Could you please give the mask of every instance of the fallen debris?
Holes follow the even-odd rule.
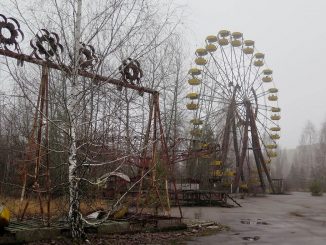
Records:
[[[97,234],[89,234],[87,242],[81,243],[81,245],[92,244],[99,244],[103,245],[110,244],[126,244],[130,245],[143,244],[169,244],[174,243],[179,244],[183,244],[187,241],[193,239],[197,237],[211,235],[219,232],[228,229],[228,227],[214,222],[201,221],[187,220],[191,227],[187,227],[187,229],[183,230],[170,231],[162,232],[143,232],[120,234],[113,234],[109,235]],[[68,238],[62,239],[58,238],[57,240],[44,241],[29,243],[29,245],[43,245],[47,244],[60,245],[66,245],[71,244],[71,240],[67,239]]]

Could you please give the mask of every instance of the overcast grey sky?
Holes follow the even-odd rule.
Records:
[[[225,29],[243,32],[245,39],[251,39],[256,41],[256,48],[266,54],[266,63],[274,72],[274,82],[279,91],[279,104],[282,109],[282,119],[280,123],[282,128],[280,145],[290,148],[295,147],[298,143],[302,129],[308,120],[312,121],[318,129],[326,117],[326,63],[325,59],[326,51],[326,0],[227,0],[223,1],[215,0],[176,0],[177,3],[188,6],[186,12],[187,17],[185,21],[190,30],[190,42],[194,49],[203,46],[206,35],[217,34],[218,30]]]
[[[326,117],[326,81],[325,77],[326,67],[325,55],[326,51],[326,0],[223,0],[172,0],[176,3],[187,6],[185,24],[188,28],[190,38],[186,38],[190,43],[192,52],[198,47],[203,46],[206,35],[217,34],[218,30],[225,29],[243,32],[245,39],[255,40],[257,49],[266,54],[266,61],[269,67],[274,70],[274,80],[276,87],[280,89],[279,98],[279,104],[282,109],[282,118],[281,123],[282,131],[280,144],[284,147],[294,148],[298,143],[302,129],[308,120],[312,121],[318,129]],[[1,0],[2,5],[8,0]],[[190,52],[189,56],[194,55]]]

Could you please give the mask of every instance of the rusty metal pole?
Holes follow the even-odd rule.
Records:
[[[230,137],[230,132],[232,124],[232,122],[231,122],[234,116],[235,98],[238,87],[235,87],[233,92],[232,99],[229,106],[227,114],[225,127],[224,130],[222,143],[220,160],[224,165],[227,158],[229,149]]]
[[[127,88],[143,93],[155,94],[157,91],[153,89],[139,86],[129,83],[125,82],[121,80],[112,78],[109,76],[104,76],[79,69],[77,71],[77,75],[83,77],[92,79],[96,84],[109,84],[116,85],[122,87]],[[0,49],[0,55],[16,59],[17,60],[35,64],[41,66],[45,65],[49,68],[65,72],[70,76],[73,72],[73,68],[69,66],[62,64],[57,64],[50,61],[45,60],[41,60],[28,55],[15,53],[14,51]]]
[[[45,158],[46,164],[45,163],[46,169],[46,188],[47,208],[47,226],[50,226],[51,210],[51,200],[50,189],[51,183],[50,176],[49,147],[49,79],[47,79],[45,86],[45,115],[46,119],[45,132],[45,154],[46,154]],[[45,69],[47,74],[49,73],[48,67],[43,68]]]
[[[236,175],[234,181],[234,192],[239,186],[240,177],[244,175],[243,172],[243,167],[245,159],[247,154],[248,144],[248,132],[249,122],[249,118],[248,114],[246,114],[246,118],[244,130],[244,134],[242,144],[242,149],[238,167],[237,168]]]
[[[262,160],[259,154],[259,152],[261,152],[260,144],[259,143],[259,139],[255,122],[255,119],[252,110],[251,105],[249,105],[249,114],[251,131],[252,141],[252,148],[255,160],[258,173],[260,179],[261,187],[264,193],[266,192],[266,187],[262,172]]]
[[[12,36],[10,45],[14,45],[16,53],[6,48],[7,43],[0,39],[0,44],[5,46],[4,50],[0,48],[0,55],[11,58],[16,59],[19,66],[26,62],[42,66],[42,80],[40,85],[39,94],[34,120],[34,124],[29,141],[29,145],[31,152],[36,147],[36,158],[34,172],[34,192],[38,193],[39,197],[41,212],[43,218],[43,207],[41,197],[41,193],[47,193],[47,221],[49,226],[50,218],[50,187],[49,144],[49,138],[48,105],[49,101],[48,84],[48,69],[53,69],[58,70],[75,79],[79,76],[92,79],[93,83],[100,85],[110,84],[138,91],[140,95],[147,93],[153,95],[152,105],[145,142],[146,147],[143,151],[143,158],[145,162],[147,152],[152,120],[154,120],[153,134],[152,157],[151,166],[155,167],[158,149],[157,148],[157,124],[160,120],[159,103],[159,93],[153,89],[140,86],[140,79],[143,75],[138,61],[134,62],[132,59],[128,58],[126,67],[121,66],[120,72],[124,77],[121,79],[112,79],[109,75],[108,77],[88,72],[84,69],[87,65],[78,64],[78,57],[80,53],[79,45],[80,33],[81,6],[82,0],[77,0],[78,4],[75,41],[75,57],[73,66],[68,66],[61,63],[55,63],[50,59],[58,55],[56,51],[51,54],[51,52],[45,51],[39,36],[34,37],[37,39],[34,44],[31,40],[31,45],[34,50],[31,55],[26,55],[22,53],[19,47],[17,38],[19,35],[23,36],[23,32],[20,29],[18,22],[12,18],[4,18],[5,22],[8,20],[13,20],[14,24],[9,26],[10,31]],[[59,42],[59,36],[53,32],[42,29],[44,38],[49,43],[50,38],[54,39],[53,49],[63,51],[63,47]],[[160,195],[157,188],[156,179],[156,169],[153,169],[152,178],[152,185],[155,189],[160,200]],[[25,177],[21,200],[23,200],[27,186],[28,169],[25,165]],[[162,145],[166,154],[166,159],[169,160],[167,147],[163,133],[161,134]],[[41,190],[39,185],[41,177],[46,176],[46,190]],[[42,146],[43,124],[44,116],[47,119],[45,125],[45,146]],[[44,176],[39,174],[43,166],[41,163],[44,159],[46,162],[45,167],[46,172]],[[142,181],[141,181],[138,199],[141,197]],[[28,205],[27,201],[22,217],[24,215]],[[163,131],[162,125],[159,125],[160,132]],[[45,159],[43,153],[44,149],[46,153]],[[78,231],[72,234],[78,236]],[[132,82],[136,80],[137,86]],[[144,173],[144,169],[142,169],[142,176]],[[132,74],[128,71],[132,69]],[[57,61],[60,59],[51,59]],[[36,135],[36,127],[38,131]],[[35,133],[37,138],[35,140]],[[83,46],[84,48],[89,45]]]
[[[163,150],[163,154],[165,154],[165,158],[163,159],[166,159],[167,163],[168,170],[172,179],[173,186],[175,194],[176,203],[177,203],[179,209],[180,217],[182,218],[183,216],[180,204],[179,202],[178,193],[176,186],[176,181],[174,176],[172,166],[173,168],[174,152],[173,155],[172,162],[171,164],[170,159],[167,144],[165,137],[161,119],[160,112],[159,102],[157,104],[157,109],[160,134],[161,134],[161,142]],[[168,206],[168,207],[170,211],[170,203],[169,196],[169,192],[166,184],[166,191]],[[159,101],[159,97],[158,100]]]
[[[153,117],[154,103],[154,99],[152,95],[150,98],[150,107],[148,121],[146,132],[145,136],[143,149],[142,154],[140,161],[144,161],[141,167],[140,179],[144,175],[145,171],[145,165],[146,163],[148,146],[150,134],[152,123]],[[142,178],[139,185],[139,189],[136,202],[136,211],[138,214],[139,207],[139,203],[141,198],[143,183],[143,181]]]

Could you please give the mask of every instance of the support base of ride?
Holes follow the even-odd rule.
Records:
[[[215,206],[231,208],[237,206],[242,207],[239,203],[235,201],[231,194],[227,191],[207,190],[182,190],[178,192],[178,198],[180,205],[185,206]],[[176,205],[175,199],[175,195],[173,192],[170,197],[172,204]]]
[[[126,221],[127,220],[109,220],[97,226],[91,226],[85,225],[84,231],[88,234],[115,234],[124,233],[147,232],[154,232],[187,229],[187,226],[180,217],[153,216],[147,215],[137,218]],[[51,240],[69,236],[70,232],[67,222],[58,222],[52,223],[50,227],[44,227],[41,222],[31,221],[11,221],[11,222],[0,235],[0,245],[34,242],[44,240]]]

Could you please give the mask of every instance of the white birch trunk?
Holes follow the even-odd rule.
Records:
[[[76,134],[77,111],[78,91],[78,77],[79,55],[80,40],[81,30],[81,14],[82,0],[76,0],[77,4],[77,13],[75,27],[74,62],[74,70],[72,75],[70,95],[70,100],[68,105],[68,109],[70,114],[69,131],[70,131],[69,162],[69,197],[70,201],[69,210],[69,222],[71,230],[71,234],[74,239],[78,239],[83,238],[84,234],[83,227],[80,210],[79,183],[77,173],[77,157]]]

